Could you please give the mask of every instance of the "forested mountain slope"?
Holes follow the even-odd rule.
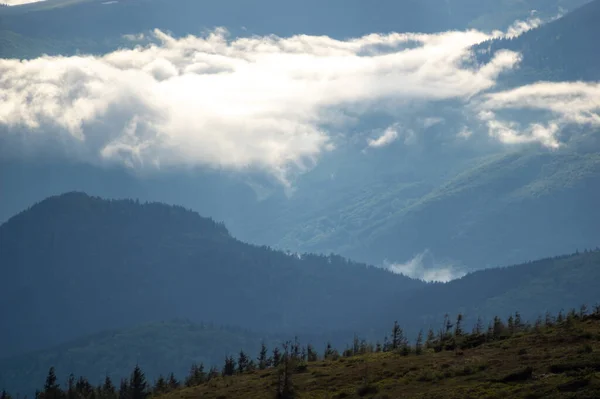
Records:
[[[0,294],[0,310],[4,322],[11,326],[0,333],[0,352],[4,354],[43,347],[102,330],[179,317],[245,327],[260,331],[301,333],[305,331],[341,329],[359,324],[360,317],[400,292],[417,288],[423,283],[376,268],[354,263],[337,256],[302,255],[288,254],[267,248],[245,244],[231,237],[224,226],[185,209],[161,204],[140,204],[133,201],[107,201],[77,192],[47,199],[11,219],[0,227],[0,280],[10,282]]]
[[[0,388],[14,393],[31,394],[37,387],[32,381],[43,381],[50,367],[55,367],[57,374],[65,376],[76,372],[87,377],[91,382],[98,383],[108,376],[115,381],[128,376],[131,370],[137,365],[143,368],[148,378],[155,379],[168,368],[181,380],[188,374],[189,368],[193,363],[204,365],[207,372],[211,365],[220,364],[226,355],[238,353],[243,347],[254,357],[258,352],[263,341],[271,348],[277,340],[240,329],[222,327],[206,324],[196,324],[180,320],[176,321],[146,324],[127,329],[108,331],[80,338],[49,350],[38,351],[19,356],[0,359]]]
[[[498,50],[505,49],[516,51],[522,54],[522,61],[519,68],[516,72],[504,75],[500,80],[505,84],[510,86],[541,81],[596,81],[600,79],[600,69],[596,66],[600,65],[600,44],[597,39],[600,35],[600,26],[596,23],[600,17],[600,1],[594,0],[588,4],[576,9],[560,18],[528,32],[514,39],[499,39],[477,45],[476,50],[486,50],[485,54],[480,56],[480,61],[485,62]]]
[[[14,381],[26,381],[29,376],[42,375],[52,363],[64,370],[88,363],[90,376],[97,376],[103,367],[119,373],[116,362],[127,368],[134,359],[142,361],[150,373],[159,372],[159,364],[179,372],[182,358],[213,363],[243,343],[257,348],[259,340],[274,341],[299,336],[319,348],[329,341],[340,348],[355,335],[373,340],[382,338],[393,320],[400,320],[408,337],[414,338],[419,329],[439,328],[446,314],[463,314],[466,325],[473,324],[479,316],[485,323],[496,315],[505,316],[519,310],[528,321],[546,313],[600,301],[596,283],[600,278],[600,251],[594,250],[507,267],[479,271],[448,283],[426,284],[375,268],[350,262],[338,256],[292,255],[242,243],[232,238],[223,225],[184,209],[160,204],[140,204],[130,200],[108,201],[75,192],[45,200],[0,226],[0,276],[6,283],[0,295],[3,321],[12,328],[1,330],[2,355],[6,356],[65,343],[55,348],[7,359],[3,363]],[[202,326],[191,322],[160,322],[177,318],[208,322]],[[217,328],[213,324],[239,325],[243,329]]]
[[[474,269],[518,263],[548,255],[557,255],[585,247],[594,247],[600,243],[599,214],[593,210],[600,199],[600,157],[597,152],[527,150],[486,157],[438,187],[427,190],[427,186],[422,184],[387,186],[387,193],[397,189],[397,194],[387,198],[381,193],[371,193],[363,189],[364,194],[316,218],[304,220],[283,235],[278,245],[284,248],[299,247],[306,251],[335,251],[355,259],[376,263],[385,260],[401,263],[428,249],[438,258],[456,262]]]

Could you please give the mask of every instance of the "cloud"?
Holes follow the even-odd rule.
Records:
[[[600,127],[600,84],[585,82],[541,82],[509,90],[486,94],[476,107],[479,111],[478,118],[486,124],[490,135],[507,144],[516,144],[538,142],[549,148],[557,148],[561,145],[560,134],[567,126],[578,125],[594,127]],[[496,114],[505,110],[510,115],[517,111],[534,111],[540,119],[524,123],[503,119]]]
[[[375,139],[368,139],[368,146],[372,148],[379,148],[384,147],[388,145],[397,140],[398,136],[398,133],[395,127],[392,126],[387,128],[382,135]]]
[[[441,262],[436,261],[433,255],[428,249],[420,253],[406,263],[394,263],[384,262],[384,267],[392,272],[428,282],[448,282],[462,277],[467,274],[460,266],[447,262]]]
[[[117,51],[101,56],[45,57],[24,61],[9,59],[0,60],[0,143],[5,149],[1,154],[39,154],[58,148],[68,156],[94,163],[119,162],[137,170],[152,170],[156,168],[205,166],[234,170],[253,169],[266,170],[284,183],[290,174],[310,168],[322,154],[334,148],[332,137],[368,113],[381,108],[393,113],[394,101],[429,101],[469,98],[493,87],[499,74],[516,67],[520,55],[510,51],[498,51],[487,65],[474,65],[470,46],[498,35],[469,30],[432,34],[394,33],[386,35],[373,34],[347,40],[301,35],[285,38],[273,36],[229,39],[225,29],[218,29],[203,37],[174,38],[158,30],[154,31],[152,44]],[[395,134],[389,131],[387,136],[373,142],[374,146],[386,144]]]
[[[1,4],[6,4],[10,6],[20,5],[44,1],[46,0],[1,0],[0,3]]]
[[[527,20],[523,20],[515,21],[507,30],[505,36],[508,38],[515,38],[525,33],[542,25],[544,21],[543,22],[541,18],[534,17]],[[552,20],[556,19],[560,17],[560,15],[552,19]]]

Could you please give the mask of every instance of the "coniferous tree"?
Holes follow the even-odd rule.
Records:
[[[91,398],[94,396],[94,392],[95,392],[94,388],[85,377],[80,376],[77,381],[76,386],[76,390],[79,396],[83,398]]]
[[[153,389],[153,393],[156,394],[163,394],[167,392],[168,392],[168,387],[166,379],[161,375],[160,375],[156,381],[154,386]]]
[[[291,355],[294,359],[299,359],[300,357],[300,344],[297,336],[295,337],[294,338],[294,342],[292,346]]]
[[[515,332],[518,332],[522,330],[524,326],[521,316],[520,312],[517,311],[516,313],[515,311],[514,328]]]
[[[257,359],[258,363],[258,369],[263,370],[269,367],[268,357],[268,353],[267,348],[264,342],[261,345],[261,349],[259,355]]]
[[[249,358],[242,349],[239,354],[238,361],[238,373],[243,373],[248,370]]]
[[[145,399],[149,396],[148,387],[145,375],[141,369],[137,364],[130,378],[129,387],[130,399]]]
[[[219,375],[219,371],[217,367],[215,366],[211,366],[207,378],[209,380],[211,380],[218,377]]]
[[[310,362],[314,362],[318,360],[318,356],[317,352],[312,345],[308,344],[307,347],[307,361]]]
[[[423,350],[423,332],[424,331],[420,330],[417,337],[415,345],[415,351],[416,355],[421,355]]]
[[[293,355],[294,348],[289,341],[283,344],[283,351],[281,359],[281,363],[278,369],[277,378],[278,378],[277,383],[276,399],[292,399],[294,396],[294,389],[292,380],[292,376],[294,365],[296,359]],[[290,353],[290,346],[292,350]]]
[[[281,359],[281,354],[278,348],[279,347],[275,347],[272,352],[272,362],[273,367],[278,367],[280,363]]]
[[[498,339],[501,335],[503,332],[505,328],[503,323],[501,319],[497,316],[494,317],[493,326],[493,337],[494,339]]]
[[[550,312],[546,312],[545,317],[545,326],[549,327],[553,326],[554,322],[552,315],[551,316]]]
[[[400,347],[401,343],[401,339],[403,335],[403,332],[399,325],[397,321],[395,321],[394,324],[392,332],[392,336],[391,347],[392,350],[396,350]]]
[[[126,379],[121,379],[118,396],[118,399],[130,399],[129,386],[128,380]]]
[[[586,316],[588,312],[588,308],[586,304],[582,304],[580,307],[579,313],[579,317],[582,318]]]
[[[0,393],[0,399],[12,399],[10,395],[4,390]]]
[[[172,391],[178,389],[180,386],[180,384],[173,373],[170,373],[168,380],[168,382],[169,390]]]
[[[113,385],[112,381],[108,375],[107,375],[101,389],[103,399],[116,399],[117,395],[116,391],[116,387]]]
[[[453,326],[453,325],[450,321],[449,315],[447,314],[445,314],[444,323],[444,328],[445,330],[443,336],[443,341],[450,337],[450,333]]]
[[[456,320],[454,336],[457,337],[459,337],[463,335],[462,324],[463,317],[462,314],[459,313]]]
[[[190,387],[195,386],[202,384],[206,380],[206,376],[204,370],[204,366],[201,362],[199,366],[194,363],[191,367],[188,375],[185,380],[186,387]]]
[[[433,329],[430,328],[428,331],[427,337],[426,339],[425,346],[428,350],[429,349],[433,348],[435,340],[435,335]]]
[[[67,399],[75,399],[77,398],[76,385],[76,380],[74,375],[70,374],[68,379],[67,382],[67,390],[66,395]]]
[[[235,374],[236,368],[236,362],[232,356],[228,356],[225,360],[225,364],[222,372],[223,376],[232,376]]]
[[[390,351],[391,347],[391,345],[388,339],[387,334],[385,337],[384,335],[383,345],[382,350],[383,348],[383,352],[387,352]]]
[[[62,396],[62,392],[58,383],[54,367],[50,367],[46,380],[43,393],[44,395],[44,399],[60,399]]]
[[[515,328],[514,319],[512,315],[510,315],[507,321],[507,325],[508,331],[510,335],[513,335],[515,331]]]
[[[478,317],[477,321],[473,329],[472,333],[476,335],[481,335],[483,332],[483,323],[481,317]]]

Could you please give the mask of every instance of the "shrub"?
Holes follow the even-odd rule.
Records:
[[[525,381],[531,379],[533,374],[533,368],[531,367],[526,367],[525,369],[511,373],[502,378],[501,381],[502,382],[506,383],[510,382],[514,382]]]
[[[376,385],[368,384],[363,384],[357,388],[357,394],[362,397],[368,395],[376,394],[378,392],[378,388]]]

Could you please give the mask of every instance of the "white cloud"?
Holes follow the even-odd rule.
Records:
[[[391,126],[387,128],[382,135],[375,139],[368,139],[368,146],[372,148],[379,148],[384,147],[396,141],[398,137],[398,133],[396,127]]]
[[[536,28],[542,25],[543,21],[539,18],[535,17],[524,21],[520,20],[515,22],[508,28],[505,36],[508,38],[515,38],[528,31]]]
[[[46,0],[0,0],[0,3],[6,4],[10,6],[20,5],[44,1]]]
[[[479,119],[487,125],[490,135],[507,144],[515,144],[537,142],[549,148],[558,148],[561,144],[559,136],[565,127],[572,125],[585,125],[593,127],[600,126],[600,83],[572,82],[540,82],[535,84],[528,85],[505,91],[486,94],[477,106],[479,110]],[[503,110],[514,111],[523,110],[536,111],[543,116],[542,120],[535,120],[523,127],[521,123],[509,120],[503,120],[496,115]]]
[[[436,117],[429,117],[422,120],[423,127],[428,128],[429,128],[438,124],[444,123],[444,118]]]
[[[397,101],[431,101],[458,98],[470,98],[494,86],[498,74],[511,69],[519,62],[519,55],[509,51],[499,51],[487,65],[473,65],[469,46],[499,35],[473,31],[432,34],[374,34],[347,40],[302,35],[286,38],[271,36],[228,40],[226,31],[218,29],[206,37],[174,38],[158,30],[154,32],[155,44],[128,50],[121,50],[102,56],[42,57],[27,61],[0,59],[0,138],[16,149],[12,153],[48,151],[50,144],[61,147],[70,156],[93,162],[121,162],[137,169],[177,166],[207,166],[237,170],[247,168],[266,170],[285,182],[290,171],[305,170],[324,152],[334,148],[332,128],[341,130],[354,120],[346,111],[367,113],[378,108],[394,112],[387,104]],[[385,144],[395,134],[390,132],[375,143]]]
[[[428,282],[448,282],[462,277],[467,274],[460,266],[445,262],[441,263],[436,261],[433,255],[429,250],[425,250],[407,262],[403,263],[394,263],[384,262],[384,267],[392,272]]]

